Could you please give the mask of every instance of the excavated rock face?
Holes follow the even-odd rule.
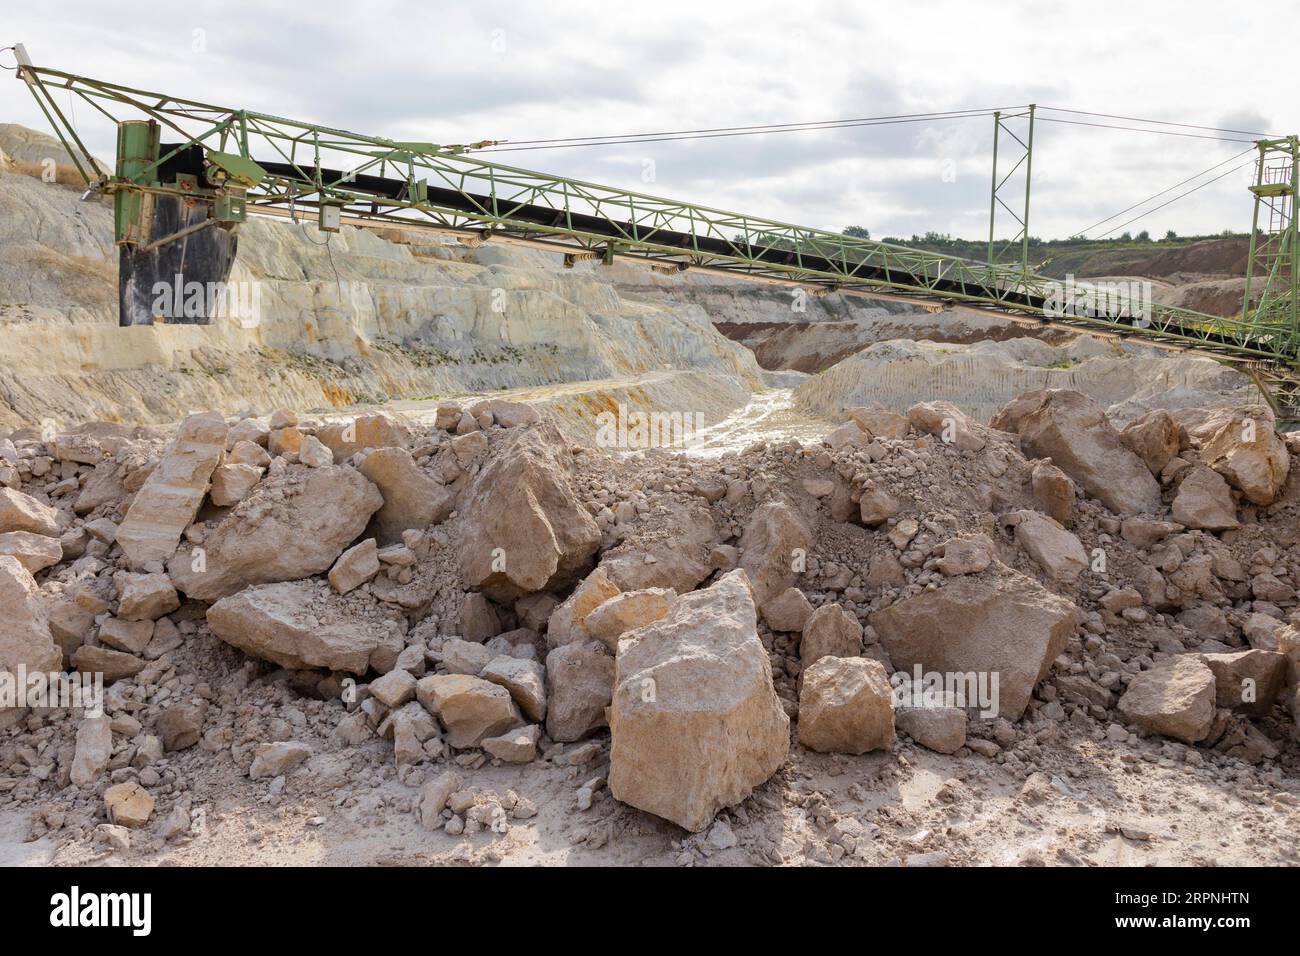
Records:
[[[1046,590],[1033,580],[994,561],[987,573],[951,577],[935,590],[918,593],[872,615],[871,621],[896,668],[907,671],[919,664],[923,670],[944,673],[973,672],[999,675],[999,715],[1014,721],[1024,712],[1036,683],[1043,679],[1080,622],[1081,613],[1071,602]]]
[[[182,549],[168,565],[168,572],[177,588],[193,599],[214,601],[250,585],[294,580],[328,571],[340,554],[363,533],[372,515],[382,507],[383,499],[377,487],[351,467],[327,466],[314,469],[298,469],[264,480],[255,491],[221,521],[200,545]]]
[[[770,664],[756,630],[756,613],[752,590],[744,571],[732,571],[708,589],[681,596],[664,619],[628,633],[619,644],[611,718],[610,791],[617,799],[672,821],[694,833],[705,829],[719,810],[743,800],[783,764],[789,747],[789,721],[773,689]]]
[[[216,602],[207,611],[207,622],[217,637],[251,655],[291,669],[323,668],[363,675],[371,665],[372,654],[378,649],[390,646],[393,639],[391,627],[379,622],[354,619],[339,609],[321,601],[319,586],[307,580],[251,587]]]
[[[496,452],[468,489],[462,533],[462,575],[466,588],[479,590],[496,600],[512,601],[526,594],[557,589],[573,582],[590,563],[601,542],[600,529],[574,493],[566,460],[569,448],[553,425],[541,424],[507,431]]]
[[[1049,458],[1079,484],[1089,496],[1096,498],[1117,514],[1148,513],[1160,511],[1161,503],[1159,486],[1144,461],[1123,444],[1100,406],[1081,393],[1069,390],[1045,390],[1026,394],[1010,404],[993,419],[992,428],[1018,433],[1025,452],[1039,458]]]

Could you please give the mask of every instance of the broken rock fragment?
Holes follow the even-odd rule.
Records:
[[[524,722],[506,688],[474,676],[445,674],[427,676],[417,683],[416,694],[420,704],[439,719],[448,732],[448,744],[457,749],[479,746],[485,738],[498,736]]]
[[[895,738],[892,689],[886,671],[880,662],[863,657],[845,658],[827,656],[821,658],[803,673],[799,702],[798,734],[800,743],[813,750],[826,753],[862,754],[870,750],[891,748]]]
[[[567,456],[568,446],[557,430],[547,422],[505,431],[495,453],[468,489],[461,545],[463,581],[468,589],[478,590],[499,601],[511,601],[536,591],[555,590],[573,582],[588,567],[602,540],[599,527],[571,488],[568,466],[560,456]]]
[[[351,618],[342,611],[317,604],[318,588],[313,581],[258,585],[217,601],[207,611],[207,621],[215,636],[247,653],[291,669],[323,668],[362,675],[369,668],[372,653],[384,646],[388,637],[387,632],[373,623]]]
[[[974,673],[992,685],[992,675],[997,674],[999,716],[1016,721],[1026,709],[1034,686],[1044,678],[1081,621],[1081,612],[1070,601],[1053,594],[1031,579],[996,562],[985,573],[948,578],[940,587],[914,595],[873,614],[871,621],[896,668],[909,671],[919,664],[923,670],[944,673]]]
[[[1118,703],[1119,710],[1129,721],[1148,732],[1174,738],[1190,744],[1203,740],[1208,735],[1215,716],[1216,687],[1214,672],[1195,655],[1184,655],[1156,666],[1135,676]]]
[[[346,547],[360,536],[372,515],[384,504],[377,487],[352,468],[333,465],[315,469],[300,469],[266,479],[219,523],[198,548],[182,548],[168,564],[168,572],[177,588],[196,600],[213,601],[230,595],[249,585],[296,580],[327,571]]]
[[[171,558],[185,529],[192,523],[208,490],[211,476],[225,449],[227,428],[223,418],[217,413],[189,415],[181,424],[172,442],[135,497],[117,533],[116,540],[130,564],[137,567]]]
[[[743,570],[727,573],[710,588],[681,596],[666,618],[629,633],[620,643],[611,716],[610,791],[615,798],[674,822],[694,833],[710,825],[718,810],[742,801],[783,764],[789,748],[789,721],[773,688],[770,662],[757,633],[753,591]]]

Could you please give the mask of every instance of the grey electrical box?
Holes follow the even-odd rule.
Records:
[[[319,229],[324,232],[340,232],[342,207],[334,204],[322,204],[319,208]]]

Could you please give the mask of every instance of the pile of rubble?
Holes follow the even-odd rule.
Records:
[[[344,422],[192,414],[172,432],[94,422],[57,435],[21,430],[0,442],[0,670],[103,675],[103,711],[0,703],[0,805],[30,812],[33,835],[137,851],[196,838],[211,791],[236,776],[274,802],[302,786],[358,801],[341,753],[378,755],[362,776],[395,777],[410,790],[398,809],[447,834],[501,833],[538,812],[527,793],[475,790],[472,775],[486,764],[567,767],[578,811],[610,799],[703,835],[715,849],[734,845],[733,822],[764,807],[766,789],[799,753],[854,755],[919,748],[997,764],[1035,787],[1063,728],[1119,750],[1170,740],[1183,763],[1295,792],[1300,627],[1300,496],[1288,465],[1297,447],[1262,406],[1153,411],[1120,430],[1082,393],[1047,389],[1020,395],[984,426],[948,402],[920,403],[904,414],[859,407],[819,445],[763,444],[710,461],[659,450],[618,456],[571,445],[531,407],[501,400],[443,404],[429,427],[377,412]],[[868,843],[860,822],[826,816],[836,859]]]

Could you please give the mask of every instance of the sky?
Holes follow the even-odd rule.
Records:
[[[744,2],[569,3],[478,0],[472,4],[324,0],[167,4],[138,0],[125,7],[80,0],[13,5],[0,22],[0,47],[23,41],[34,63],[147,90],[325,124],[392,139],[460,143],[491,139],[514,141],[783,123],[1016,106],[1027,104],[1279,134],[1300,128],[1300,106],[1290,74],[1259,60],[1262,24],[1284,36],[1300,17],[1293,5],[1234,18],[1219,3],[1196,0],[1059,4],[1029,0],[894,3]],[[876,238],[934,231],[969,238],[987,238],[994,121],[984,116],[964,120],[670,142],[506,152],[495,159],[517,166],[819,228],[866,227]],[[1239,143],[1039,121],[1036,125],[1029,226],[1036,237],[1063,238],[1250,148]],[[1225,177],[1125,228],[1197,234],[1247,230],[1251,214],[1249,154],[1148,204],[1154,206],[1221,172]],[[0,74],[0,120],[49,130],[26,87]],[[113,156],[113,126],[83,106],[75,115],[79,131],[98,156]],[[1117,124],[1123,122],[1042,110],[1040,117]],[[1087,234],[1102,233],[1148,208],[1143,206]],[[1013,179],[1011,206],[1023,203],[1023,184]],[[1000,219],[998,233],[1010,235],[1015,223]]]

